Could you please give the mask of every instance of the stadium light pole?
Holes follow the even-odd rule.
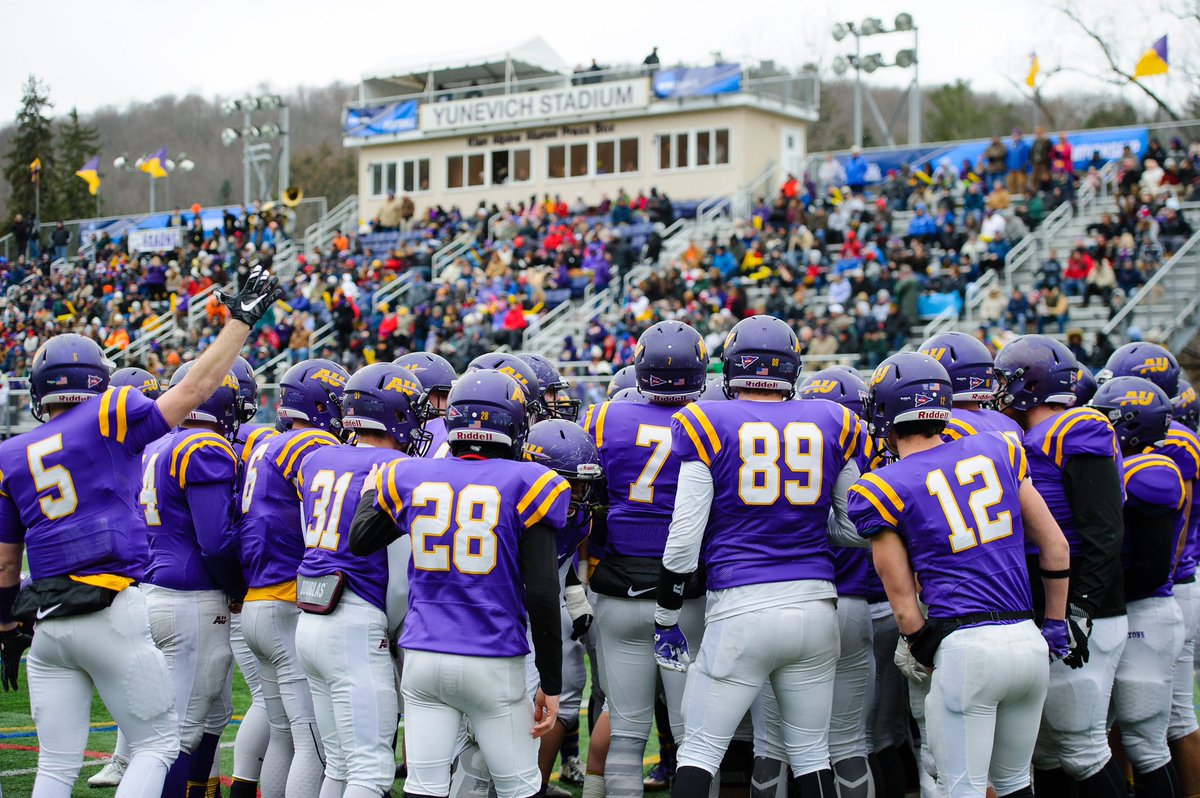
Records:
[[[866,92],[862,82],[862,72],[872,73],[878,68],[894,66],[913,69],[913,79],[907,90],[910,147],[921,142],[921,106],[918,73],[918,30],[910,13],[902,12],[896,16],[892,29],[886,27],[878,17],[866,17],[861,23],[838,22],[833,25],[831,33],[834,40],[839,42],[851,35],[855,41],[854,55],[841,55],[834,58],[833,69],[836,75],[842,75],[850,68],[855,69],[854,100],[854,145],[860,147],[863,143],[863,114],[864,96],[870,104],[877,123],[890,144],[894,143],[890,132],[899,112],[893,114],[892,125],[885,125],[872,97]],[[862,55],[861,41],[863,37],[890,33],[913,33],[913,48],[899,51],[894,61],[886,62],[877,54]]]
[[[271,94],[227,100],[222,106],[223,113],[230,115],[241,112],[243,116],[241,129],[228,127],[221,131],[221,141],[226,146],[230,146],[241,138],[243,145],[243,205],[249,205],[252,197],[252,170],[259,177],[259,194],[268,194],[266,175],[263,165],[274,159],[273,147],[269,140],[279,139],[279,151],[277,164],[278,186],[278,198],[282,198],[290,180],[289,107],[280,95]],[[257,126],[254,122],[255,112],[277,112],[279,121],[269,121]],[[270,199],[267,195],[257,199]]]
[[[165,163],[160,164],[167,175],[167,204],[170,205],[170,185],[169,180],[171,173],[177,170],[185,172],[189,172],[195,169],[195,164],[185,153],[180,153],[175,159],[167,158]],[[151,156],[145,155],[131,161],[128,154],[123,154],[114,159],[113,164],[115,169],[128,172],[141,172],[143,166]],[[149,213],[153,214],[156,210],[156,191],[155,178],[152,174],[146,173],[149,180]]]

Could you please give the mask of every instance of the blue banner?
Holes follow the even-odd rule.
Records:
[[[741,64],[723,64],[714,66],[691,68],[681,68],[670,70],[661,70],[655,73],[653,80],[654,94],[661,99],[734,93],[741,90]]]
[[[416,130],[418,125],[418,104],[416,100],[409,100],[381,105],[352,107],[346,110],[344,124],[344,135],[350,137],[369,137],[401,133]]]

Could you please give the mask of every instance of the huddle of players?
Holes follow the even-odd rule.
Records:
[[[229,718],[230,657],[236,656],[255,696],[237,737],[232,795],[369,798],[391,787],[396,717],[403,699],[408,796],[442,796],[492,785],[500,798],[538,795],[582,693],[578,638],[593,640],[609,733],[606,756],[594,743],[584,795],[638,796],[659,677],[679,748],[674,796],[707,796],[736,735],[753,738],[753,796],[891,795],[904,788],[898,751],[905,738],[904,673],[929,754],[922,761],[936,795],[1031,795],[1030,761],[1042,794],[1120,795],[1125,781],[1107,746],[1110,698],[1140,795],[1178,795],[1172,752],[1185,780],[1195,767],[1191,677],[1196,526],[1190,516],[1191,484],[1200,468],[1200,442],[1171,413],[1195,427],[1197,403],[1170,354],[1149,344],[1128,345],[1115,354],[1089,407],[1072,408],[1087,386],[1070,352],[1051,339],[1028,335],[1007,345],[994,363],[979,341],[952,333],[884,361],[866,386],[850,369],[819,372],[798,388],[801,346],[786,323],[761,315],[739,322],[724,343],[722,376],[705,384],[708,354],[698,333],[680,322],[660,322],[641,336],[633,367],[636,385],[589,409],[580,427],[554,366],[537,357],[483,356],[459,379],[435,356],[420,353],[350,375],[331,361],[306,361],[290,369],[280,388],[281,433],[251,425],[253,377],[240,363],[174,432],[134,423],[151,403],[132,388],[106,389],[107,375],[58,398],[41,388],[35,357],[35,400],[68,406],[60,416],[142,454],[136,495],[150,554],[144,575],[130,556],[118,579],[141,582],[153,641],[166,656],[174,698],[177,748],[162,795],[205,794],[219,732]],[[111,607],[54,620],[27,519],[67,517],[46,427],[0,445],[3,495],[25,515],[0,517],[0,539],[9,544],[23,524],[39,625],[28,669],[42,748],[38,782],[73,783],[86,737],[86,718],[77,757],[43,765],[55,739],[35,684],[43,627],[113,612]],[[159,795],[134,765],[148,748],[143,706],[113,712],[133,754],[118,795]],[[55,574],[94,575],[77,528],[57,533],[43,554],[71,549],[76,560]],[[52,340],[42,355],[73,383],[82,344],[72,340],[69,363]],[[404,666],[398,689],[390,653],[397,636]],[[107,704],[122,699],[85,665]],[[26,475],[36,490],[18,500]]]

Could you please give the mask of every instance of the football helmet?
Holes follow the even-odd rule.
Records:
[[[1074,391],[1076,397],[1075,406],[1081,406],[1088,403],[1096,393],[1098,385],[1089,368],[1080,363],[1075,382]]]
[[[1165,348],[1156,344],[1145,342],[1132,342],[1124,345],[1115,350],[1108,360],[1103,369],[1096,374],[1096,382],[1100,385],[1113,378],[1123,376],[1134,376],[1149,379],[1165,392],[1169,398],[1176,396],[1181,369],[1175,357]]]
[[[393,363],[414,372],[428,397],[440,395],[444,400],[457,376],[453,368],[446,359],[437,354],[421,351],[407,354],[395,359]],[[432,402],[428,402],[425,410],[430,417],[443,416],[445,411]]]
[[[708,353],[702,337],[693,327],[678,321],[664,321],[655,324],[641,334],[634,353],[634,368],[637,388],[653,402],[663,404],[685,404],[696,399],[705,387]]]
[[[797,392],[797,399],[814,399],[819,398],[831,400],[849,409],[857,415],[863,416],[863,401],[867,393],[866,383],[855,371],[836,368],[828,368],[814,373],[803,383]]]
[[[113,372],[110,378],[109,387],[133,386],[149,399],[158,399],[164,391],[159,380],[149,372],[143,369],[135,367],[126,367]]]
[[[185,421],[207,422],[217,424],[222,434],[231,441],[235,438],[239,425],[238,381],[231,370],[222,379],[220,384],[213,393],[185,417]],[[187,374],[195,366],[195,361],[190,361],[181,365],[172,376],[169,386],[173,387],[181,383]]]
[[[53,336],[36,351],[31,365],[30,382],[31,414],[39,421],[43,421],[44,406],[48,404],[75,404],[84,402],[106,390],[110,382],[110,365],[99,345],[93,340],[78,334],[69,333]]]
[[[967,402],[991,402],[995,394],[995,375],[992,354],[982,342],[970,335],[960,332],[947,332],[933,336],[920,345],[919,351],[932,357],[940,362],[949,374],[954,391],[953,400]]]
[[[571,397],[569,393],[570,387],[557,368],[550,360],[536,353],[530,353],[517,356],[530,366],[537,376],[541,395],[549,416],[574,422],[578,420],[580,401]]]
[[[788,399],[792,397],[802,364],[800,343],[795,333],[788,324],[777,318],[765,315],[756,315],[737,322],[726,338],[722,355],[724,386],[727,397],[734,398],[739,388],[785,391]]]
[[[1130,453],[1138,451],[1145,447],[1157,445],[1166,437],[1172,418],[1172,408],[1171,401],[1160,387],[1148,379],[1132,376],[1111,377],[1100,386],[1090,404],[1107,416],[1117,434],[1123,452]]]
[[[546,466],[568,480],[571,485],[571,510],[589,512],[599,503],[603,481],[603,470],[598,451],[592,438],[578,425],[564,419],[548,419],[530,427],[524,448],[525,458]]]
[[[540,384],[536,374],[531,366],[516,356],[505,353],[489,353],[476,358],[467,366],[466,374],[478,370],[491,370],[506,374],[512,378],[521,386],[527,406],[527,415],[530,425],[548,417],[548,412],[540,391]]]
[[[465,374],[455,382],[448,396],[446,419],[447,440],[451,443],[475,443],[498,444],[510,448],[509,459],[521,459],[528,428],[526,388],[508,373],[484,369],[476,369]]]
[[[1177,396],[1172,399],[1172,407],[1174,419],[1195,432],[1200,425],[1200,403],[1195,390],[1187,380],[1181,377],[1179,381],[1179,388]]]
[[[423,457],[434,437],[423,429],[424,417],[421,412],[424,405],[425,392],[414,372],[393,363],[375,363],[358,370],[346,382],[342,399],[342,427],[349,431],[366,430],[384,432],[392,437],[407,453],[417,457]]]
[[[863,405],[863,415],[872,438],[885,439],[897,423],[916,421],[949,421],[953,402],[953,390],[949,374],[939,361],[928,355],[910,352],[895,354],[884,360],[875,370],[870,379]]]
[[[714,375],[708,378],[704,389],[697,400],[701,401],[724,401],[728,399],[725,393],[723,376],[719,375]]]
[[[647,404],[651,402],[650,398],[642,393],[635,386],[618,391],[609,401],[616,402],[631,402]]]
[[[1025,335],[1014,338],[999,351],[995,359],[995,372],[998,384],[995,400],[997,408],[1002,410],[1010,407],[1020,411],[1026,411],[1041,404],[1054,403],[1071,406],[1076,402],[1074,388],[1078,372],[1078,365],[1074,356],[1066,346],[1053,338],[1041,335]]]
[[[235,360],[231,370],[239,382],[238,399],[238,412],[241,423],[249,423],[257,414],[258,386],[254,371],[249,362],[243,357],[239,355]]]
[[[612,400],[618,392],[626,388],[635,387],[637,383],[634,365],[629,365],[622,368],[615,373],[608,384],[607,391],[607,398]]]
[[[296,364],[287,370],[280,382],[279,417],[293,420],[303,420],[318,428],[330,431],[340,438],[345,439],[342,427],[341,403],[345,385],[349,377],[347,370],[335,362],[325,359],[308,359]]]

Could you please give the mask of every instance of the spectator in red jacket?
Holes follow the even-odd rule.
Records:
[[[1094,262],[1083,247],[1077,247],[1070,256],[1063,275],[1064,280],[1063,291],[1067,296],[1082,296],[1084,292],[1085,282],[1094,267]]]

